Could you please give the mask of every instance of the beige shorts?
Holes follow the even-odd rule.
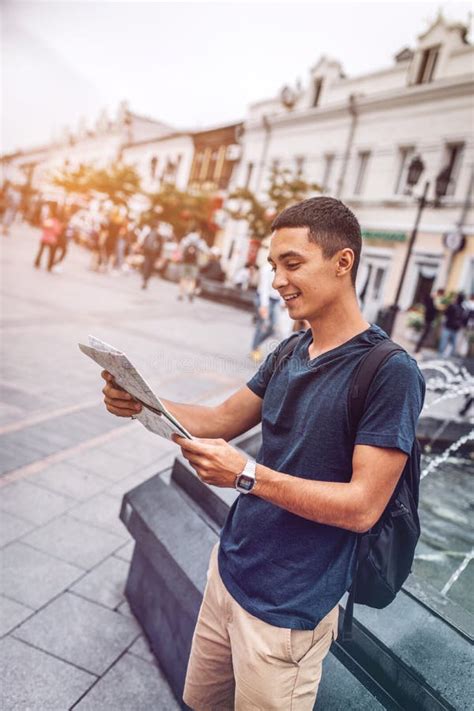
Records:
[[[186,704],[196,711],[313,711],[322,669],[322,662],[337,635],[338,605],[312,630],[296,630],[272,626],[246,612],[226,590],[218,571],[216,545],[211,555],[207,584],[193,639],[183,698]]]

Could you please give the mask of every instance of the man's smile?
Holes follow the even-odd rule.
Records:
[[[301,295],[301,292],[297,291],[299,292],[295,292],[288,294],[282,295],[282,297],[286,303],[293,300],[297,298]]]

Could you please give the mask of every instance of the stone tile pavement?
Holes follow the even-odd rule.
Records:
[[[0,708],[4,711],[102,710],[169,711],[179,708],[124,597],[124,587],[134,545],[118,517],[123,494],[157,472],[171,466],[177,447],[151,434],[138,423],[111,417],[101,403],[99,370],[81,355],[76,344],[91,332],[124,349],[135,360],[147,379],[166,397],[184,397],[195,402],[219,399],[251,375],[252,367],[245,357],[252,330],[249,315],[224,306],[198,301],[192,305],[176,303],[176,287],[155,279],[144,296],[136,273],[117,278],[87,271],[88,254],[73,246],[60,276],[33,270],[31,262],[37,239],[37,232],[20,225],[3,244],[2,303],[2,369],[0,377],[0,605]]]

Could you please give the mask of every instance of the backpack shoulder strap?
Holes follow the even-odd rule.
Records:
[[[372,381],[380,367],[396,352],[405,352],[403,348],[389,339],[385,339],[372,347],[361,360],[355,372],[350,386],[348,403],[351,428],[355,432],[364,412],[367,395]]]
[[[273,373],[278,372],[281,368],[285,360],[289,358],[295,349],[300,339],[305,332],[304,330],[293,333],[288,339],[284,346],[280,350],[274,362],[272,371]]]

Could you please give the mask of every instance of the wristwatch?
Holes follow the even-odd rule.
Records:
[[[256,463],[254,460],[248,459],[241,473],[236,477],[235,484],[235,488],[241,493],[246,494],[250,493],[254,486],[256,482]]]

